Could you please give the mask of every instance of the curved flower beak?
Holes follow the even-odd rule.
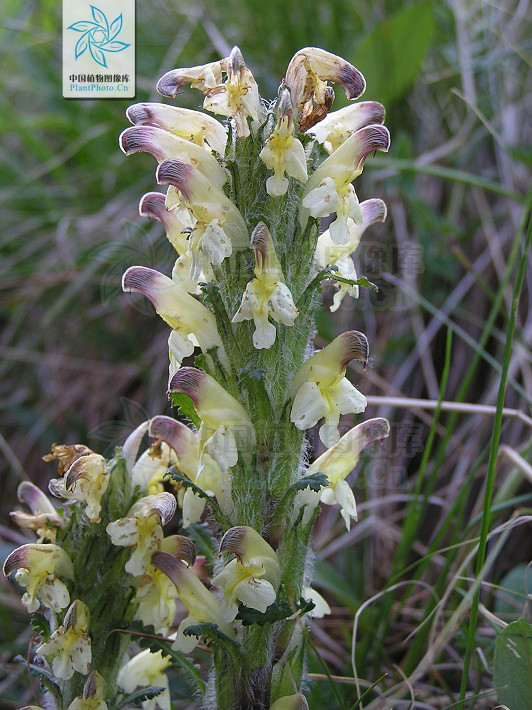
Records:
[[[134,547],[134,551],[125,566],[125,571],[135,576],[142,576],[146,571],[152,554],[160,549],[163,537],[161,526],[165,525],[174,515],[176,507],[176,498],[169,493],[164,492],[141,498],[130,508],[126,517],[119,519],[108,524],[106,530],[113,544],[124,547]]]
[[[351,519],[357,520],[355,500],[351,489],[345,479],[357,464],[362,451],[373,442],[381,440],[389,436],[390,428],[388,421],[382,418],[374,418],[366,421],[354,427],[343,436],[330,448],[313,462],[307,472],[307,476],[321,471],[328,477],[328,487],[322,490],[321,501],[328,505],[339,504],[347,529],[349,529]]]
[[[318,123],[309,130],[319,142],[323,144],[328,153],[332,153],[354,133],[364,127],[374,124],[383,124],[385,119],[385,110],[383,105],[375,101],[365,101],[351,104],[339,110],[330,113]]]
[[[177,465],[189,479],[193,480],[197,472],[198,465],[197,438],[196,434],[183,424],[173,418],[161,415],[153,418],[150,422],[149,429],[149,435],[155,439],[165,442],[175,453],[177,457]]]
[[[191,398],[198,414],[205,426],[212,430],[216,430],[220,427],[243,427],[248,428],[252,426],[248,415],[243,406],[208,374],[196,368],[190,367],[184,367],[176,372],[169,385],[169,393],[183,393]]]
[[[285,82],[291,92],[292,102],[301,112],[301,131],[306,130],[322,118],[332,103],[331,90],[327,83],[329,81],[340,84],[344,89],[348,99],[356,99],[365,91],[366,85],[364,77],[355,67],[345,60],[320,48],[308,47],[297,52],[291,60],[286,71]]]
[[[338,244],[345,244],[349,241],[348,220],[352,220],[360,226],[363,220],[359,202],[351,182],[361,174],[367,156],[376,150],[389,151],[390,137],[388,129],[381,125],[369,125],[355,132],[317,168],[305,187],[301,213],[302,224],[306,223],[309,214],[315,217],[325,217],[336,211],[336,219],[330,224],[329,229],[332,240]]]
[[[233,637],[234,633],[230,625],[224,620],[220,604],[214,595],[208,591],[192,570],[179,560],[164,552],[156,552],[151,559],[152,565],[169,577],[175,586],[180,599],[190,614],[181,622],[173,648],[180,650],[185,653],[191,652],[197,643],[193,638],[185,636],[183,632],[186,628],[195,624],[209,622],[217,624],[221,631],[227,635]]]
[[[358,247],[361,239],[367,228],[378,222],[383,223],[387,216],[387,211],[386,204],[380,199],[373,198],[360,203],[360,209],[362,217],[362,221],[361,225],[357,225],[353,220],[348,220],[348,229],[349,237],[346,244],[336,244],[331,237],[330,231],[327,230],[318,237],[316,256],[320,265],[324,268],[327,266],[337,263],[342,257],[352,254]]]
[[[226,71],[227,59],[218,60],[218,61],[195,67],[175,69],[164,74],[157,84],[157,90],[161,95],[169,97],[175,97],[178,90],[186,84],[190,84],[192,88],[198,89],[205,93],[222,82],[222,71]]]
[[[206,114],[188,109],[159,103],[140,103],[130,106],[125,113],[132,124],[154,126],[169,132],[183,139],[191,141],[201,147],[205,147],[216,152],[222,157],[225,153],[225,148],[227,140],[227,133],[225,128],[220,122]]]
[[[121,449],[121,457],[125,460],[127,470],[130,474],[131,472],[137,456],[140,445],[149,428],[149,420],[141,424],[128,436]]]
[[[30,514],[20,511],[14,511],[10,513],[12,519],[20,528],[35,530],[38,536],[38,542],[42,542],[46,539],[52,542],[55,542],[56,532],[56,528],[66,526],[66,519],[58,513],[52,504],[43,492],[31,482],[25,481],[18,486],[17,493],[19,501],[27,505],[30,509]]]
[[[54,676],[63,680],[68,680],[77,672],[85,676],[89,673],[92,655],[91,648],[91,640],[88,634],[90,616],[88,607],[81,600],[75,600],[66,613],[62,624],[53,633],[48,641],[42,644],[36,649],[37,653],[46,658],[52,657],[52,669]]]
[[[275,321],[288,326],[293,326],[298,313],[293,300],[292,294],[284,282],[284,276],[275,249],[272,237],[267,226],[264,222],[259,222],[252,233],[251,245],[255,258],[255,278],[248,283],[239,308],[233,317],[232,322],[240,322],[246,320],[253,320],[255,324],[255,331],[253,337],[254,347],[258,349],[271,347],[276,340],[276,328],[269,320],[269,316]]]
[[[366,337],[358,331],[347,331],[336,338],[327,346],[307,360],[296,375],[291,392],[293,399],[291,414],[291,421],[302,431],[315,425],[321,418],[325,418],[325,423],[320,429],[320,437],[325,445],[329,446],[339,439],[338,425],[340,414],[361,413],[367,405],[365,397],[345,378],[347,364],[354,359],[367,363],[369,347]]]
[[[105,700],[107,689],[106,683],[102,676],[96,671],[92,671],[88,677],[84,685],[82,695],[75,698],[69,706],[67,710],[108,710],[108,706]]]
[[[31,614],[39,608],[38,596],[45,606],[58,613],[69,604],[70,598],[69,592],[66,586],[58,577],[64,577],[71,580],[75,577],[71,559],[63,549],[55,544],[37,544],[24,544],[12,552],[7,558],[4,564],[3,571],[6,576],[17,570],[15,578],[18,584],[27,589],[21,600]]]
[[[132,266],[123,274],[122,285],[124,292],[132,292],[141,293],[149,299],[157,312],[168,325],[183,335],[185,340],[190,343],[187,350],[183,355],[192,355],[194,345],[189,337],[194,333],[203,353],[214,347],[222,348],[222,344],[217,331],[215,319],[209,309],[185,291],[168,277],[150,268],[139,266]]]
[[[221,189],[227,180],[227,175],[215,157],[191,141],[185,140],[169,132],[153,126],[140,125],[127,128],[121,134],[119,140],[120,147],[127,156],[139,152],[147,152],[154,156],[159,163],[172,159],[178,159],[197,169],[217,187]]]
[[[274,603],[280,583],[280,565],[275,551],[254,529],[246,526],[238,526],[227,531],[220,544],[220,553],[233,553],[236,557],[227,564],[212,580],[213,585],[221,588],[224,592],[224,614],[227,621],[232,621],[238,612],[238,602],[264,613],[270,605]]]
[[[181,256],[187,253],[189,245],[188,240],[188,236],[193,226],[194,221],[189,212],[186,208],[167,209],[166,204],[166,196],[158,192],[151,192],[144,195],[139,204],[139,215],[155,219],[163,225],[168,239],[178,254]]]
[[[75,460],[61,479],[52,479],[49,484],[50,492],[55,496],[79,501],[85,504],[85,514],[92,523],[100,523],[101,500],[108,487],[109,481],[109,471],[105,458],[99,454],[91,453],[80,457]]]

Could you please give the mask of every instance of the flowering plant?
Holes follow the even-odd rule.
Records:
[[[186,84],[204,93],[204,108],[226,120],[166,104],[144,103],[131,106],[127,114],[133,126],[121,133],[120,146],[127,155],[144,150],[157,159],[156,180],[167,192],[150,192],[140,200],[140,214],[160,221],[177,255],[171,277],[143,266],[131,266],[123,276],[123,289],[146,297],[169,327],[169,398],[192,425],[161,415],[141,424],[108,461],[84,446],[55,446],[47,459],[59,461],[59,477],[50,481],[50,493],[63,502],[58,508],[32,484],[21,484],[20,498],[31,510],[12,514],[19,525],[35,530],[39,540],[12,551],[4,568],[24,590],[23,602],[31,613],[45,607],[32,669],[42,677],[46,706],[64,710],[105,710],[140,701],[144,707],[170,709],[170,691],[164,671],[175,664],[191,677],[202,707],[223,710],[305,708],[305,646],[310,618],[330,612],[326,601],[312,588],[311,530],[322,504],[339,506],[347,528],[357,516],[354,495],[346,480],[366,446],[389,435],[386,419],[364,420],[340,437],[340,415],[363,413],[367,400],[346,376],[348,363],[367,363],[370,345],[358,330],[345,331],[320,352],[311,352],[321,283],[331,279],[338,287],[332,310],[347,296],[357,298],[360,284],[351,257],[367,227],[387,216],[384,203],[376,198],[360,202],[353,186],[370,152],[388,150],[390,140],[380,103],[360,102],[333,113],[331,82],[339,84],[352,101],[366,89],[361,73],[346,61],[321,49],[307,48],[295,53],[274,102],[264,101],[238,47],[227,58],[201,66],[169,71],[158,82],[159,93],[172,97]],[[328,449],[309,466],[304,432],[320,422],[319,438]],[[213,651],[206,678],[188,658],[199,643]],[[180,534],[165,534],[164,528],[179,510]],[[139,631],[150,647],[128,657]],[[177,599],[186,611],[173,634]],[[152,442],[139,456],[145,436]]]

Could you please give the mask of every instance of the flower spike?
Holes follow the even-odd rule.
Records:
[[[39,609],[38,596],[44,605],[57,613],[68,606],[70,599],[68,588],[58,577],[64,577],[70,580],[74,578],[74,571],[71,559],[63,549],[55,544],[26,544],[16,549],[7,558],[2,569],[7,577],[16,570],[15,580],[19,584],[27,589],[21,600],[31,614]]]
[[[361,413],[367,405],[365,397],[345,377],[347,364],[354,359],[367,363],[369,348],[366,337],[358,331],[347,331],[336,338],[327,346],[307,360],[296,375],[292,388],[293,403],[291,413],[291,420],[299,430],[304,430],[315,425],[322,417],[326,421],[320,429],[320,438],[325,445],[330,446],[339,439],[338,425],[340,414]]]
[[[147,152],[154,156],[159,163],[172,159],[179,159],[195,168],[211,181],[217,188],[221,189],[227,180],[227,175],[216,159],[206,151],[195,144],[161,129],[151,126],[134,126],[124,130],[120,136],[119,143],[122,150],[127,156],[139,152]]]
[[[184,653],[190,653],[196,645],[197,641],[192,637],[184,635],[185,629],[196,624],[209,622],[217,624],[221,631],[230,637],[234,636],[233,630],[224,618],[220,603],[216,597],[210,592],[206,588],[191,569],[171,555],[165,552],[157,552],[152,557],[152,565],[169,577],[175,586],[179,597],[189,614],[179,625],[175,642],[171,647]]]
[[[249,607],[264,613],[270,605],[275,602],[280,582],[280,567],[277,555],[268,543],[252,527],[241,526],[232,528],[226,532],[220,544],[219,553],[235,553],[235,557],[212,579],[212,584],[224,590],[224,615],[227,621],[232,621],[238,613],[238,601]]]
[[[307,471],[307,475],[319,472],[323,473],[327,476],[328,484],[315,498],[314,505],[317,505],[318,500],[328,505],[340,504],[341,514],[348,530],[352,519],[357,520],[356,504],[353,493],[345,479],[357,464],[362,451],[372,443],[388,437],[390,432],[390,426],[387,420],[382,418],[374,418],[361,423],[350,430],[343,436],[330,448],[313,462]]]
[[[253,337],[253,344],[256,349],[269,349],[275,341],[276,335],[276,327],[268,321],[270,317],[277,322],[287,326],[293,326],[298,313],[290,291],[284,282],[284,277],[269,230],[264,222],[259,222],[252,233],[251,246],[255,256],[255,278],[247,284],[240,307],[233,317],[232,322],[240,322],[244,320],[253,320],[255,324],[255,331]]]
[[[132,124],[154,126],[169,132],[183,139],[189,140],[198,145],[216,151],[220,156],[224,156],[227,139],[227,133],[225,128],[220,122],[206,114],[188,109],[157,103],[140,103],[130,106],[125,113]]]

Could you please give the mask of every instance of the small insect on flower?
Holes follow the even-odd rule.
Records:
[[[357,464],[362,451],[373,442],[381,440],[389,436],[390,428],[388,421],[382,418],[374,418],[363,422],[350,430],[336,443],[313,462],[307,471],[307,476],[318,472],[325,473],[329,484],[318,493],[303,491],[296,498],[296,509],[307,506],[304,515],[304,519],[310,519],[313,510],[320,501],[327,505],[339,504],[341,510],[341,514],[349,531],[352,519],[357,520],[356,502],[352,491],[345,479]]]
[[[36,649],[37,653],[47,659],[52,658],[52,669],[54,676],[63,680],[68,680],[73,676],[75,671],[83,675],[88,674],[91,662],[91,640],[88,634],[89,626],[89,609],[81,600],[75,600],[66,613],[62,625],[55,630],[48,641],[42,644]]]
[[[212,579],[212,584],[224,591],[224,618],[228,621],[232,621],[238,613],[238,602],[264,613],[270,605],[275,602],[281,575],[279,561],[273,548],[251,527],[240,526],[232,528],[226,532],[220,544],[219,553],[234,553],[235,557]]]
[[[280,90],[277,114],[277,123],[273,132],[267,140],[259,156],[269,169],[274,170],[274,175],[268,178],[266,182],[266,187],[268,194],[274,197],[280,197],[286,193],[289,183],[288,179],[284,177],[285,173],[304,183],[308,180],[305,150],[301,142],[293,135],[294,131],[293,109],[290,97],[290,92],[286,89]]]
[[[281,266],[276,254],[272,238],[267,225],[263,222],[259,222],[252,233],[251,244],[255,259],[255,278],[248,283],[242,298],[241,304],[231,322],[240,322],[246,320],[254,320],[255,330],[253,336],[253,344],[256,349],[268,349],[274,344],[276,337],[276,327],[269,320],[269,316],[275,321],[287,326],[293,326],[298,313],[291,292],[284,282],[284,277]]]
[[[3,570],[6,577],[16,570],[15,581],[27,590],[21,600],[30,613],[36,612],[40,605],[39,599],[47,607],[58,613],[69,605],[70,599],[68,588],[58,577],[63,577],[70,580],[74,579],[74,571],[71,559],[63,549],[55,544],[26,544],[13,551],[6,559]]]
[[[304,363],[294,379],[291,394],[293,401],[291,412],[291,420],[299,430],[305,430],[315,425],[322,417],[326,420],[320,429],[320,438],[327,447],[339,440],[338,426],[340,415],[350,413],[360,413],[366,409],[367,400],[345,376],[348,363],[355,359],[366,363],[369,355],[369,346],[365,335],[357,331],[347,331],[336,338],[322,350],[316,353]]]
[[[107,687],[104,678],[96,671],[92,671],[88,677],[84,685],[82,694],[74,699],[69,706],[67,710],[108,710],[108,706],[105,700]]]
[[[142,702],[142,709],[147,710],[154,710],[157,706],[164,710],[170,710],[171,706],[168,677],[164,672],[172,663],[171,656],[163,656],[162,651],[152,652],[148,649],[132,657],[119,671],[117,683],[127,694],[131,693],[137,688],[155,686],[165,689],[155,697]]]
[[[85,514],[92,523],[100,523],[101,500],[108,487],[109,481],[109,471],[105,458],[98,454],[92,452],[75,459],[62,478],[52,479],[49,483],[49,489],[53,496],[79,501],[85,504]]]
[[[17,495],[20,502],[26,504],[30,509],[31,513],[27,513],[22,511],[14,511],[10,513],[11,519],[21,528],[34,530],[38,537],[37,542],[42,542],[46,540],[55,543],[57,528],[63,528],[67,523],[65,516],[59,514],[44,493],[32,483],[28,481],[24,481],[17,487]]]
[[[158,494],[141,498],[131,507],[126,517],[119,519],[108,524],[106,529],[114,545],[125,547],[134,547],[134,550],[124,569],[133,576],[140,576],[145,574],[152,554],[160,549],[163,538],[162,526],[166,524],[174,515],[176,507],[175,497],[169,493],[164,492]]]
[[[234,637],[234,631],[224,618],[220,603],[216,597],[206,589],[193,570],[171,555],[164,552],[158,552],[153,555],[151,562],[154,566],[170,578],[176,588],[179,598],[189,613],[181,622],[177,631],[176,639],[172,645],[173,649],[189,654],[197,644],[197,639],[193,636],[185,635],[184,631],[189,627],[202,623],[214,623],[219,627],[220,631],[230,637]]]

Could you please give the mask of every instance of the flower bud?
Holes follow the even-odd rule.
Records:
[[[108,710],[108,706],[105,700],[107,688],[105,681],[101,675],[96,671],[92,671],[88,677],[84,685],[82,695],[75,698],[69,706],[67,710]]]
[[[283,696],[274,701],[270,706],[270,710],[309,710],[308,702],[302,693],[298,693],[288,696]]]

